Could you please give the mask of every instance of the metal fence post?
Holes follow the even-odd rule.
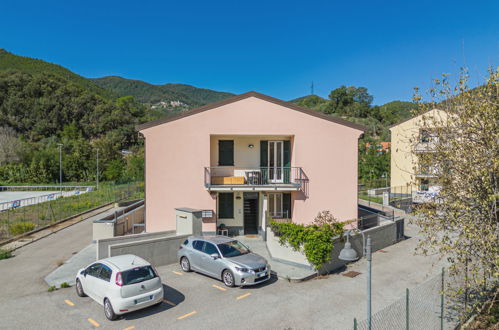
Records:
[[[354,330],[357,330],[357,320],[358,319],[354,318]]]
[[[440,329],[443,330],[444,328],[444,267],[442,267],[441,280],[441,306],[440,325]]]
[[[406,330],[409,330],[409,290],[410,289],[406,288]]]

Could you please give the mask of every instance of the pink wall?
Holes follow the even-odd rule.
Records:
[[[357,144],[361,131],[325,120],[254,97],[250,97],[239,101],[177,120],[142,130],[146,140],[146,226],[148,232],[175,229],[175,207],[185,207],[216,210],[215,201],[204,187],[204,166],[210,166],[210,135],[280,135],[293,136],[292,165],[302,167],[309,180],[307,198],[302,194],[294,194],[293,221],[306,223],[311,222],[319,211],[330,210],[340,221],[357,218]],[[214,221],[203,225],[204,231],[215,231]]]

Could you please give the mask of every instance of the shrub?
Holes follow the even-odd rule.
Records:
[[[56,286],[51,286],[48,288],[48,292],[51,292],[57,290]]]
[[[10,225],[9,230],[10,234],[14,236],[18,235],[34,230],[36,226],[34,223],[22,221],[21,222],[17,222]]]
[[[11,251],[6,250],[2,249],[0,249],[0,260],[10,258],[12,257],[12,255]]]
[[[62,282],[64,283],[61,283],[60,287],[63,288],[68,288],[71,286],[66,282]]]
[[[296,251],[303,250],[307,259],[314,267],[318,271],[322,265],[331,259],[331,252],[334,246],[333,242],[333,238],[343,233],[343,223],[339,223],[335,221],[331,222],[320,222],[323,224],[317,224],[307,225],[292,223],[281,223],[274,221],[270,221],[270,226],[273,232],[279,237],[279,241],[281,245],[288,244]]]

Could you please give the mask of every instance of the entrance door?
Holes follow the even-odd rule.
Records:
[[[269,141],[268,152],[269,180],[272,183],[282,183],[283,181],[283,141]]]
[[[248,192],[250,193],[244,193],[244,234],[258,234],[258,193]]]

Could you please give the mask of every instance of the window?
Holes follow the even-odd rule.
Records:
[[[291,218],[291,193],[268,193],[268,206],[269,214],[274,218]]]
[[[108,266],[104,265],[102,265],[102,269],[100,273],[99,278],[108,282],[109,282],[111,277],[112,271]]]
[[[189,241],[187,238],[183,243],[184,246],[188,245]]]
[[[129,270],[122,272],[123,285],[127,285],[139,283],[145,281],[152,279],[156,277],[156,275],[154,271],[151,266],[142,266],[144,267],[139,267]]]
[[[206,242],[205,242],[203,250],[203,252],[209,255],[215,254],[219,255],[219,253],[216,247],[212,243]]]
[[[193,242],[193,247],[195,250],[202,251],[204,241],[203,243],[203,241],[199,241],[197,240]]]
[[[233,241],[225,243],[219,244],[218,243],[218,247],[224,257],[234,257],[249,253],[250,253],[250,251],[245,245],[238,241]]]
[[[233,166],[234,164],[234,141],[232,140],[219,140],[219,160],[218,165],[221,166]]]
[[[232,193],[219,193],[219,219],[230,219],[234,218],[234,194]]]
[[[86,274],[89,275],[96,277],[98,277],[103,264],[97,263],[90,266],[86,269]]]

